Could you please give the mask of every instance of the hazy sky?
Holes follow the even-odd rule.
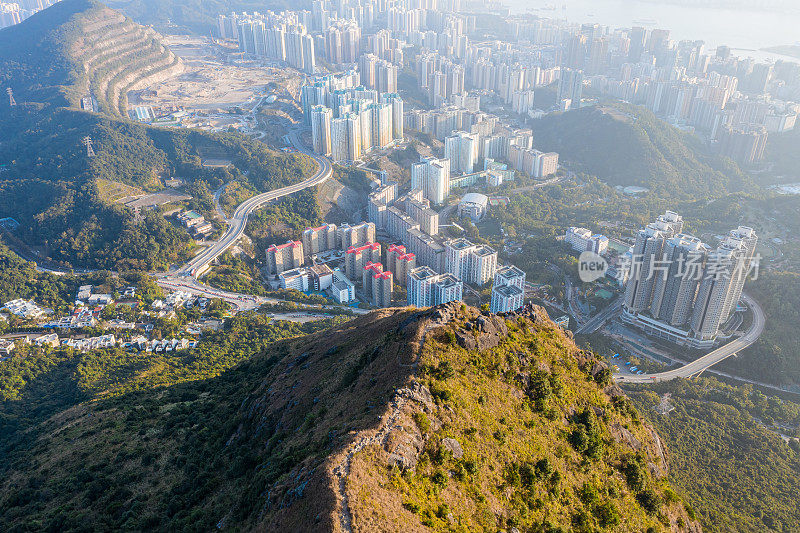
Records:
[[[594,22],[615,27],[628,27],[653,20],[659,28],[671,29],[673,39],[697,39],[706,41],[709,47],[725,44],[735,48],[758,49],[771,46],[793,44],[800,40],[800,0],[730,0],[726,2],[711,0],[707,4],[748,5],[753,7],[746,9],[727,9],[696,6],[698,0],[645,1],[641,0],[507,0],[503,2],[516,12],[525,12],[530,8],[554,6],[556,10],[528,11],[546,17],[563,18],[575,22]],[[793,13],[781,12],[777,8],[794,5]],[[763,9],[766,5],[776,9]]]

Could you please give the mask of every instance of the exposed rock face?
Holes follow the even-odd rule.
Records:
[[[387,464],[405,470],[411,470],[415,469],[420,455],[427,439],[412,422],[400,425],[399,424],[389,431],[383,448],[389,453]],[[397,394],[408,400],[403,409],[414,411],[432,412],[434,408],[433,398],[427,387],[418,382],[414,382],[411,386],[399,390]]]
[[[446,450],[450,451],[455,459],[461,459],[464,454],[463,450],[460,444],[456,439],[452,438],[446,438],[442,440],[442,445]]]
[[[413,441],[413,445],[403,444],[399,444],[395,446],[395,450],[389,454],[388,463],[389,467],[397,467],[403,470],[412,470],[416,467],[419,455],[422,448],[422,442],[415,439]]]
[[[490,315],[488,316],[480,315],[473,321],[469,321],[465,323],[464,328],[456,332],[456,340],[461,347],[468,350],[477,350],[481,351],[493,348],[499,345],[503,338],[507,335],[508,331],[504,318],[496,315]]]
[[[618,424],[614,424],[610,428],[612,436],[617,442],[624,443],[633,450],[636,451],[640,450],[642,445],[640,441],[626,428]]]

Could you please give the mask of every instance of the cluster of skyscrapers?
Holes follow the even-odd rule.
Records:
[[[748,274],[753,263],[757,238],[753,228],[741,227],[731,231],[714,249],[694,236],[682,233],[683,221],[681,215],[668,211],[639,231],[633,248],[623,307],[623,320],[641,327],[649,333],[683,345],[698,348],[707,348],[713,346],[722,328],[736,309]]]
[[[397,93],[380,93],[376,90],[359,85],[351,87],[350,83],[358,81],[360,77],[355,73],[344,76],[346,82],[342,82],[343,77],[327,76],[314,78],[301,89],[301,102],[307,121],[311,125],[313,149],[319,154],[329,156],[336,162],[357,162],[374,149],[383,149],[403,140],[403,101]]]
[[[668,30],[651,30],[641,27],[612,31],[595,24],[585,24],[565,42],[564,66],[587,73],[585,83],[593,89],[633,103],[643,105],[673,124],[699,131],[718,146],[720,153],[745,164],[761,160],[768,132],[786,131],[794,127],[800,107],[788,100],[796,100],[800,94],[800,87],[791,88],[786,80],[796,80],[797,66],[767,64],[733,57],[729,48],[722,46],[713,53],[706,53],[703,41],[671,41]]]
[[[238,40],[240,51],[249,56],[284,62],[297,69],[312,75],[316,69],[315,41],[307,30],[309,21],[308,12],[286,11],[279,13],[268,11],[264,13],[236,13],[218,16],[218,31],[221,37]]]
[[[29,17],[38,12],[60,1],[61,0],[18,0],[14,2],[4,2],[0,1],[0,29],[18,24]]]
[[[502,126],[498,117],[479,111],[480,97],[464,93],[451,96],[447,105],[434,110],[413,110],[405,113],[405,126],[409,130],[430,134],[444,142],[444,159],[449,160],[450,170],[453,174],[470,174],[480,167],[480,162],[490,160],[506,160],[513,169],[534,177],[546,177],[557,172],[559,155],[554,152],[544,153],[533,148],[533,138],[531,129],[513,129]]]
[[[270,275],[277,276],[282,288],[302,290],[330,290],[335,299],[342,302],[348,302],[355,298],[355,282],[361,282],[364,293],[376,306],[387,307],[391,301],[393,289],[394,269],[384,270],[382,263],[382,246],[376,240],[376,226],[368,221],[356,225],[344,224],[326,224],[316,227],[310,227],[303,231],[301,241],[289,241],[282,245],[273,244],[266,250],[267,268]],[[344,252],[343,271],[332,270],[325,264],[317,264],[314,260],[317,255],[332,251]]]

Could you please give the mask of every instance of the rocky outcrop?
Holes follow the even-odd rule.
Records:
[[[417,463],[426,441],[426,437],[416,424],[410,421],[410,416],[407,423],[394,427],[388,434],[383,448],[388,452],[388,465],[399,468],[403,470],[416,468]],[[399,390],[397,394],[407,399],[408,403],[404,404],[406,408],[407,414],[417,412],[431,413],[434,409],[434,403],[433,398],[428,388],[418,382],[414,382],[410,387]]]
[[[456,340],[461,347],[468,350],[476,350],[481,351],[493,348],[499,345],[503,338],[507,335],[508,331],[504,318],[497,315],[480,315],[472,321],[467,321],[462,328],[456,331]]]
[[[452,438],[444,438],[442,441],[442,447],[446,450],[450,452],[455,459],[459,459],[463,458],[464,454],[463,450],[460,444],[456,439]]]

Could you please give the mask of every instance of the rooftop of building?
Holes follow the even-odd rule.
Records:
[[[478,193],[468,193],[463,196],[460,202],[463,205],[472,204],[481,206],[486,207],[489,201],[488,196]]]
[[[343,279],[339,279],[339,280],[334,281],[331,286],[334,290],[341,291],[345,291],[349,290],[350,286],[352,286],[352,283],[348,282],[349,281]]]
[[[327,264],[318,264],[320,265],[315,265],[309,268],[311,271],[318,276],[327,275],[331,275],[333,271]]]
[[[512,279],[525,276],[525,274],[522,270],[517,267],[513,265],[508,265],[501,267],[496,271],[496,275],[502,277],[506,279]]]
[[[424,281],[429,279],[434,278],[438,275],[434,270],[427,266],[421,266],[412,270],[409,274],[414,280]]]
[[[273,251],[280,250],[291,247],[294,248],[301,247],[302,243],[299,241],[287,241],[286,243],[279,245],[273,244],[269,247],[267,251]]]
[[[379,262],[369,262],[363,267],[365,271],[370,270],[372,270],[378,272],[382,272],[383,270],[383,265]]]
[[[346,252],[348,254],[356,253],[360,253],[366,250],[371,250],[380,249],[380,244],[376,242],[371,242],[373,243],[368,243],[359,247],[355,247],[351,246]]]
[[[471,242],[464,238],[458,238],[445,242],[446,246],[452,249],[457,250],[464,250],[473,246],[475,246]]]
[[[493,288],[494,291],[501,295],[505,297],[515,297],[525,293],[523,290],[517,286],[511,285],[501,285]]]
[[[336,226],[333,224],[327,224],[327,223],[317,227],[307,227],[305,231],[305,232],[314,231],[319,231],[325,229],[331,228],[331,227],[335,228]]]
[[[457,285],[462,284],[462,281],[454,275],[450,273],[447,273],[440,275],[438,280],[436,281],[436,285],[443,288],[451,287]]]
[[[478,245],[472,253],[478,256],[485,257],[493,255],[497,253],[494,249],[487,245]]]

